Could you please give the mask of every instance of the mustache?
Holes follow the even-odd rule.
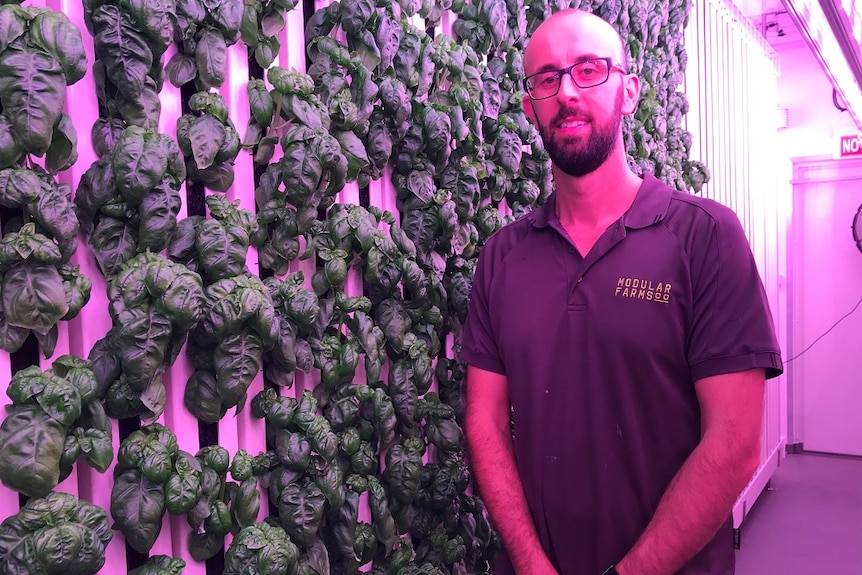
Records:
[[[561,108],[551,121],[551,125],[558,125],[569,118],[578,117],[590,121],[591,117],[587,114],[575,108]]]

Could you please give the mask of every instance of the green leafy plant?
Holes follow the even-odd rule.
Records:
[[[299,556],[299,551],[280,526],[264,522],[244,527],[236,536],[233,543],[226,553],[224,575],[286,575],[292,572]]]
[[[29,500],[18,513],[7,518],[0,525],[0,572],[7,573],[41,575],[60,573],[71,575],[94,575],[105,565],[105,550],[112,537],[106,511],[69,494],[52,492],[42,499],[33,498]]]
[[[158,254],[146,252],[134,257],[121,267],[119,273],[112,279],[108,289],[113,326],[106,336],[96,343],[90,353],[99,387],[106,396],[106,410],[112,417],[123,418],[141,416],[150,419],[156,419],[163,411],[166,393],[161,377],[164,370],[174,363],[186,339],[187,334],[197,323],[204,311],[204,296],[200,276]]]
[[[36,366],[31,366],[15,373],[5,391],[14,403],[7,407],[7,414],[0,426],[0,479],[6,486],[30,497],[45,497],[64,479],[71,473],[74,464],[82,455],[90,466],[104,474],[113,460],[112,427],[97,396],[98,388],[95,376],[88,363],[71,355],[64,355],[54,361],[50,370],[43,372]]]
[[[286,24],[286,14],[298,5],[298,0],[245,0],[241,28],[241,37],[243,41],[250,49],[254,50],[254,57],[259,66],[264,69],[269,68],[278,53],[281,45],[278,35],[284,28]]]
[[[0,20],[3,24],[0,34],[0,94],[0,206],[9,208],[0,242],[0,348],[10,352],[19,350],[31,332],[36,335],[45,357],[52,356],[57,337],[57,321],[73,319],[90,297],[90,281],[67,263],[75,251],[78,226],[71,204],[71,187],[56,181],[53,175],[70,167],[77,159],[77,136],[70,118],[64,112],[66,87],[83,78],[87,64],[80,32],[64,14],[43,8],[5,4],[0,7]],[[43,166],[36,164],[32,156],[44,157]]]
[[[276,386],[288,388],[293,385],[296,370],[308,373],[313,366],[313,353],[310,340],[320,336],[318,329],[318,321],[320,310],[318,298],[314,292],[304,287],[305,277],[303,272],[297,271],[281,280],[275,277],[271,277],[264,280],[273,303],[277,325],[277,332],[275,342],[271,350],[264,354],[265,376],[267,382]]]
[[[187,546],[195,561],[204,561],[217,553],[224,544],[224,536],[256,523],[260,505],[256,477],[264,472],[271,463],[267,454],[252,457],[242,450],[237,453],[232,464],[227,450],[219,446],[202,447],[194,456],[178,448],[176,438],[170,430],[157,423],[152,423],[132,433],[122,443],[114,473],[115,480],[111,496],[111,514],[117,527],[136,551],[147,554],[160,534],[164,514],[184,515],[192,530]],[[164,559],[162,569],[182,567]],[[228,469],[238,482],[226,480]]]
[[[187,158],[187,173],[190,180],[203,183],[206,187],[214,191],[223,192],[228,190],[234,181],[233,162],[240,150],[240,142],[238,134],[228,116],[227,108],[222,98],[217,93],[199,92],[189,100],[189,107],[193,112],[180,117],[177,124],[177,137],[180,148]]]
[[[62,253],[61,248],[53,239],[37,231],[37,222],[29,222],[16,230],[14,223],[4,227],[6,232],[0,240],[0,326],[0,348],[10,352],[19,350],[31,332],[35,334],[41,345],[43,355],[47,358],[53,355],[58,335],[57,322],[75,318],[89,299],[91,288],[91,280],[80,273],[79,267],[68,264],[69,256]],[[44,207],[40,217],[57,218],[56,222],[64,225],[71,220],[49,207]],[[74,236],[67,245],[67,250],[73,251]],[[58,196],[60,205],[64,196]],[[0,171],[0,183],[4,174]],[[70,223],[69,228],[78,227]],[[28,170],[21,173],[32,174]]]
[[[81,227],[89,236],[89,244],[104,275],[109,278],[117,274],[122,266],[137,254],[147,251],[159,252],[168,246],[177,225],[177,218],[181,205],[179,190],[186,177],[185,162],[177,144],[171,137],[146,129],[133,126],[123,130],[109,152],[93,164],[82,177],[75,196],[75,207]]]
[[[334,196],[349,181],[350,159],[364,154],[356,149],[356,156],[327,130],[330,120],[321,101],[311,93],[314,86],[310,76],[273,67],[267,75],[274,88],[271,94],[250,83],[250,97],[257,95],[252,101],[252,116],[246,136],[245,146],[258,146],[258,151],[268,148],[274,152],[273,143],[280,140],[283,156],[278,162],[268,165],[255,192],[258,216],[261,228],[260,237],[256,239],[255,246],[260,248],[261,265],[281,275],[287,273],[290,262],[299,256],[299,236],[305,236],[307,245],[310,239],[308,235],[316,219],[318,210],[325,210],[334,203]],[[276,120],[289,122],[283,126],[269,126],[268,131],[276,135],[263,135],[263,126],[274,121],[267,113],[271,108]],[[269,151],[258,163],[267,163],[273,154]]]
[[[236,535],[240,530],[255,525],[260,509],[260,495],[257,477],[263,474],[274,458],[267,453],[253,457],[243,450],[238,451],[233,460],[229,460],[229,453],[220,446],[203,447],[195,456],[201,470],[200,499],[187,513],[186,518],[192,529],[189,545],[190,552],[197,561],[204,561],[213,556],[223,547],[225,536],[230,533]],[[234,481],[227,480],[228,469]]]
[[[181,514],[191,509],[201,499],[200,478],[200,467],[189,454],[178,449],[176,438],[172,432],[158,423],[152,423],[132,433],[121,444],[114,472],[114,482],[112,487],[110,511],[114,521],[114,527],[122,532],[127,543],[138,552],[146,553],[151,549],[161,530],[163,516],[169,505],[172,513]]]
[[[168,78],[174,86],[180,87],[194,80],[197,89],[205,91],[212,87],[219,87],[224,81],[226,72],[227,48],[239,40],[243,13],[243,3],[239,0],[176,0],[176,24],[173,31],[173,37],[178,50],[169,61],[166,67]]]
[[[240,209],[238,202],[228,202],[222,195],[212,194],[204,198],[209,211],[209,217],[197,216],[189,216],[180,221],[168,247],[168,256],[174,261],[199,274],[206,285],[235,276],[241,275],[249,271],[246,265],[246,254],[253,238],[260,231],[255,215],[247,210]]]
[[[228,532],[235,538],[225,557],[226,573],[441,573],[488,572],[498,545],[479,499],[465,494],[470,479],[462,444],[464,366],[441,345],[451,334],[456,342],[465,316],[476,256],[491,233],[545,201],[553,189],[549,157],[522,110],[523,44],[529,32],[554,9],[576,5],[599,13],[621,29],[631,69],[644,79],[644,96],[636,116],[626,119],[624,134],[631,164],[680,188],[697,190],[709,176],[704,166],[687,158],[692,139],[680,126],[688,104],[677,90],[686,56],[680,40],[688,8],[685,4],[546,2],[400,0],[383,6],[366,0],[335,2],[313,13],[306,26],[308,74],[273,67],[247,85],[251,116],[242,144],[263,172],[255,192],[256,216],[216,194],[207,198],[209,217],[193,216],[177,224],[179,186],[187,177],[219,192],[231,187],[239,139],[221,98],[210,89],[223,83],[226,48],[242,36],[263,68],[272,65],[292,0],[227,0],[115,4],[87,0],[85,15],[97,47],[96,78],[101,118],[92,131],[99,159],[83,177],[74,201],[78,217],[110,286],[112,329],[89,353],[97,390],[112,416],[156,418],[165,404],[161,373],[172,365],[189,334],[189,355],[196,370],[186,388],[185,404],[201,421],[216,422],[233,406],[244,407],[248,383],[264,364],[268,389],[251,399],[252,415],[266,419],[270,452],[253,457],[208,447],[193,456],[181,451],[167,429],[148,425],[121,447],[112,505],[118,525],[141,552],[150,550],[165,512],[184,514],[192,527],[191,554],[200,562],[220,550]],[[9,158],[1,199],[24,216],[4,225],[0,274],[32,257],[32,263],[64,270],[73,228],[49,223],[20,167],[24,152],[1,103],[0,161]],[[194,83],[197,90],[177,127],[179,146],[157,132],[162,57],[173,33],[179,49],[166,70],[174,85]],[[334,202],[348,181],[361,188],[391,174],[398,213]],[[278,395],[293,384],[297,369],[320,377],[319,385],[295,399]],[[449,7],[458,17],[452,37],[415,26],[415,15],[432,27]],[[19,312],[0,313],[0,333],[17,341],[26,332]],[[49,334],[64,305],[40,305],[45,310],[33,325]],[[86,300],[70,270],[63,288],[69,310]],[[259,524],[258,477],[278,514]],[[52,164],[59,167],[72,157],[73,137],[62,136]],[[246,269],[246,251],[257,246],[262,270]],[[293,261],[315,259],[313,272],[290,274]],[[370,504],[371,521],[360,521],[360,500]],[[181,569],[164,557],[152,569]],[[167,248],[169,259],[153,254]]]
[[[190,335],[188,353],[196,370],[187,383],[185,393],[185,406],[200,419],[212,423],[219,420],[229,408],[236,407],[239,412],[246,404],[246,392],[252,380],[260,371],[263,354],[275,344],[278,327],[272,302],[267,289],[259,279],[253,276],[240,275],[216,281],[205,289],[204,312],[200,322]]]
[[[139,567],[130,571],[128,575],[178,575],[182,572],[186,565],[184,560],[164,555],[152,556]]]
[[[26,154],[45,156],[45,166],[50,173],[56,173],[70,167],[77,159],[75,130],[68,116],[64,113],[66,86],[74,84],[85,75],[87,63],[80,32],[64,14],[40,7],[22,7],[15,4],[0,5],[0,19],[4,24],[0,33],[0,135],[0,169],[12,166]]]
[[[94,73],[101,120],[94,125],[94,134],[115,129],[119,120],[119,127],[136,126],[152,130],[157,129],[161,108],[159,97],[163,81],[162,57],[171,42],[174,25],[177,19],[175,0],[130,1],[85,0],[84,5],[85,26],[93,37],[96,58]]]

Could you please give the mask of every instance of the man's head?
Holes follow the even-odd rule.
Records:
[[[636,76],[626,74],[626,56],[620,36],[612,26],[597,16],[578,10],[565,10],[554,14],[539,26],[527,45],[524,56],[524,64],[528,85],[533,96],[524,98],[524,111],[537,127],[553,163],[566,174],[577,177],[589,174],[602,165],[614,153],[624,153],[621,140],[621,117],[634,112],[639,91],[639,82]]]

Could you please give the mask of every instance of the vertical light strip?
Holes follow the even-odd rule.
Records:
[[[775,315],[780,319],[785,315],[778,305],[782,300],[780,289],[781,258],[786,251],[786,240],[780,227],[782,206],[779,201],[779,184],[777,176],[782,170],[772,156],[776,141],[777,61],[773,51],[755,28],[729,0],[694,0],[689,25],[685,37],[689,60],[685,84],[691,107],[685,126],[694,136],[690,159],[705,162],[712,176],[702,193],[735,211],[748,237]],[[762,439],[763,464],[783,440],[780,386],[771,383],[767,388]]]

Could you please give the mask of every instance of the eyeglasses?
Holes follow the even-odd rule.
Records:
[[[563,75],[570,74],[577,87],[584,88],[591,88],[607,82],[611,69],[616,69],[624,73],[627,71],[620,65],[613,62],[612,58],[606,57],[586,60],[561,69],[538,72],[527,77],[523,81],[523,87],[531,99],[538,100],[553,97],[559,92]]]

